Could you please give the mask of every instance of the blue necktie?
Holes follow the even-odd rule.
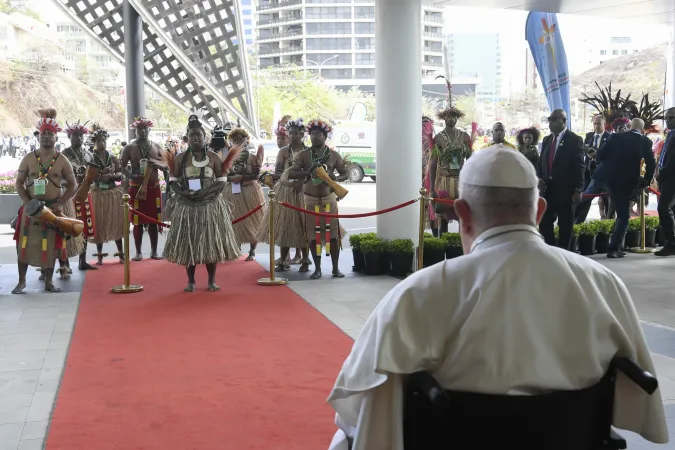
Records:
[[[598,144],[599,138],[600,136],[596,134],[595,137],[594,144],[594,148],[596,149],[598,148]]]
[[[667,137],[659,159],[659,168],[661,169],[665,163],[665,159],[667,151],[672,140],[675,132],[674,131],[670,131]]]

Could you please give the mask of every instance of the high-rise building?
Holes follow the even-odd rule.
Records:
[[[342,86],[351,84],[345,80],[354,80],[353,84],[359,84],[359,80],[373,80],[375,76],[375,2],[356,0],[261,0],[257,7],[257,61],[260,68],[292,64],[316,73],[328,81]],[[443,70],[443,9],[430,6],[422,6],[422,55],[421,66],[424,76],[430,76]]]
[[[502,97],[502,53],[499,34],[495,33],[460,33],[458,34],[449,34],[447,38],[448,56],[448,64],[452,77],[472,77],[480,79],[476,90],[476,96],[479,101],[499,101]]]
[[[247,50],[252,53],[254,49],[255,23],[255,13],[253,4],[252,0],[241,0],[241,12],[243,23],[243,28]]]

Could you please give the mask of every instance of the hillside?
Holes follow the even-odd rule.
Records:
[[[664,93],[664,81],[666,66],[666,61],[665,57],[667,47],[666,43],[632,54],[612,59],[579,75],[572,77],[572,87],[571,98],[582,98],[581,92],[585,92],[592,96],[598,92],[595,81],[602,87],[612,82],[613,93],[622,88],[622,96],[632,92],[632,98],[638,101],[643,93],[650,93],[650,100],[656,100],[662,97]]]
[[[58,74],[43,75],[39,72],[27,70],[0,70],[0,133],[26,135],[32,132],[37,119],[34,110],[51,106],[57,110],[59,122],[65,127],[66,120],[72,122],[78,119],[99,121],[101,125],[109,129],[123,129],[125,123],[123,106],[119,103],[119,98],[112,97],[94,90],[75,79]]]

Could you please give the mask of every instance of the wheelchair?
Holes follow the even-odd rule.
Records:
[[[504,449],[533,450],[621,450],[627,447],[626,441],[612,429],[612,420],[616,377],[619,370],[650,395],[658,388],[658,380],[627,357],[614,357],[607,372],[598,383],[588,388],[571,391],[558,391],[537,395],[498,395],[444,390],[428,372],[417,372],[409,376],[404,393],[404,421],[403,425],[405,450],[483,450]]]

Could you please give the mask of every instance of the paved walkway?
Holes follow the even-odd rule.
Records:
[[[29,272],[29,282],[26,295],[13,297],[10,293],[16,282],[15,255],[8,226],[0,226],[0,450],[27,450],[43,448],[75,320],[83,278],[76,269],[71,280],[57,282],[65,291],[59,294],[45,294],[41,290],[37,272]],[[671,440],[675,441],[675,313],[673,308],[675,285],[671,267],[675,260],[656,258],[650,255],[629,255],[626,259],[613,261],[598,257],[599,261],[609,266],[621,276],[629,287],[635,300],[657,369],[663,397],[668,412]],[[348,249],[343,254],[340,265],[347,278],[338,281],[329,277],[315,281],[308,280],[309,274],[299,274],[295,271],[284,275],[291,280],[290,287],[351,337],[357,337],[366,320],[379,301],[399,280],[387,276],[377,277],[362,276],[351,272],[351,254]],[[630,450],[664,449],[673,447],[650,444],[628,432],[623,434],[631,441]],[[257,261],[266,267],[269,248],[260,244]],[[330,262],[325,260],[325,268],[330,268]],[[111,285],[122,281],[111,279]],[[326,446],[332,437],[326,436]]]

